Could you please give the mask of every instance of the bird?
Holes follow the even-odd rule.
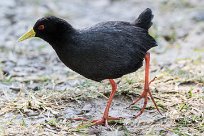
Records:
[[[148,50],[159,45],[153,37],[149,35],[148,31],[152,24],[152,20],[154,16],[151,9],[147,8],[139,15],[137,19],[131,22],[119,21],[111,21],[101,22],[88,28],[78,29],[75,28],[65,20],[54,16],[49,16],[38,19],[32,28],[18,39],[19,42],[23,41],[32,37],[37,37],[42,39],[51,45],[55,51],[61,61],[69,68],[81,75],[85,77],[94,81],[99,82],[103,80],[109,80],[112,90],[102,117],[101,119],[93,120],[93,123],[97,125],[108,125],[108,120],[112,120],[119,119],[119,117],[113,117],[109,116],[109,110],[114,96],[117,90],[117,85],[114,80],[121,77],[125,75],[136,71],[143,66],[143,62],[145,59],[145,78],[144,89],[139,98],[135,99],[131,105],[135,104],[142,99],[144,99],[144,104],[140,111],[135,117],[136,118],[140,116],[144,111],[146,107],[148,100],[148,95],[149,95],[155,106],[158,112],[161,113],[150,91],[149,86],[152,81],[149,81],[150,54]]]

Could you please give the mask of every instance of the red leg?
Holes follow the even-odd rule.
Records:
[[[149,75],[150,59],[150,53],[147,52],[146,56],[145,54],[145,79],[144,90],[141,95],[140,97],[133,101],[134,102],[130,105],[134,105],[135,104],[142,99],[144,99],[144,103],[142,108],[139,113],[135,116],[135,118],[139,117],[144,111],[146,107],[148,100],[148,95],[149,93],[150,97],[154,104],[158,112],[161,114],[161,113],[157,105],[156,104],[156,103],[150,91],[149,86],[155,79],[155,78],[149,82]]]
[[[108,126],[108,120],[118,120],[122,118],[109,117],[109,111],[112,101],[117,89],[117,86],[113,79],[109,79],[110,83],[112,87],[112,91],[108,100],[107,103],[104,113],[102,119],[98,120],[93,120],[92,122],[96,125],[104,125],[105,123],[105,126]]]

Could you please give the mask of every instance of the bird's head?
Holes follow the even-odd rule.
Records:
[[[38,20],[37,21],[33,27],[32,29],[31,29],[19,38],[18,41],[20,42],[33,37],[38,37],[50,43],[54,41],[58,41],[63,35],[68,33],[72,31],[73,29],[71,25],[69,24],[64,20],[53,16],[48,16],[50,17],[45,17]]]

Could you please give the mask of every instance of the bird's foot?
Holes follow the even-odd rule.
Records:
[[[139,113],[135,115],[135,118],[139,117],[144,111],[146,107],[148,100],[148,93],[155,107],[160,114],[161,114],[161,113],[152,95],[148,86],[147,88],[145,88],[141,95],[140,96],[140,97],[133,101],[133,102],[129,107],[135,104],[142,99],[144,99],[144,103],[142,108]],[[153,82],[156,78],[155,78],[149,82],[149,85]]]
[[[148,92],[147,91],[143,91],[143,92],[140,96],[140,97],[133,101],[133,102],[129,107],[135,104],[142,99],[144,99],[144,103],[142,108],[138,114],[134,116],[136,117],[135,118],[139,117],[144,111],[146,107],[148,100]]]
[[[102,119],[96,120],[94,120],[92,121],[93,125],[106,125],[104,126],[108,127],[108,121],[111,120],[120,120],[124,118],[120,117],[111,117],[109,116],[108,118],[102,117]]]

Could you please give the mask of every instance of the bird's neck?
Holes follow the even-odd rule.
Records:
[[[59,39],[50,41],[48,42],[53,48],[57,54],[60,59],[64,64],[72,69],[74,69],[76,62],[75,60],[77,59],[76,56],[77,52],[78,54],[78,49],[76,37],[80,34],[79,33],[77,30],[73,30],[75,31],[72,31],[72,33],[67,33],[60,36]]]
[[[74,30],[72,33],[66,33],[61,35],[56,39],[47,41],[53,48],[56,52],[58,55],[60,59],[66,58],[66,59],[70,58],[75,49],[74,46],[75,46],[75,42],[73,38],[74,33],[75,34]]]
[[[59,48],[60,48],[66,45],[67,46],[73,42],[72,37],[73,33],[75,33],[75,30],[74,29],[67,32],[67,31],[62,32],[58,35],[55,35],[50,38],[47,40],[46,40],[54,49]]]
[[[74,46],[72,42],[66,42],[62,43],[59,44],[57,42],[56,44],[52,44],[53,49],[54,49],[58,56],[61,61],[68,67],[72,69],[73,66],[72,66],[74,58],[75,58],[75,49],[73,48]]]

